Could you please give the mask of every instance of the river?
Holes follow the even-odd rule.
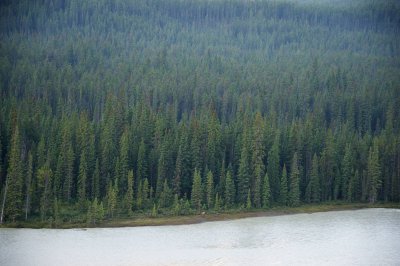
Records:
[[[188,225],[122,228],[68,229],[64,230],[46,229],[0,229],[0,265],[176,265],[350,265],[400,265],[400,209],[365,209],[358,210],[289,215],[272,217],[262,217]]]

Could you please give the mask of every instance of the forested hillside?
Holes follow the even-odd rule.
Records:
[[[304,203],[342,200],[353,202],[400,201],[400,5],[398,1],[336,1],[316,4],[312,1],[158,0],[23,0],[1,2],[0,13],[0,181],[2,221],[39,220],[57,223],[79,221],[95,222],[103,218],[126,217],[141,213],[182,215],[207,210],[216,212],[236,208],[267,208],[280,205],[295,206]]]

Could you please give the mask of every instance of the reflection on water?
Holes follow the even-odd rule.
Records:
[[[292,215],[273,217],[262,217],[220,222],[213,222],[194,225],[76,230],[26,229],[0,229],[0,265],[267,265],[285,265],[289,264],[318,265],[322,264],[341,265],[400,265],[400,210],[388,209],[368,209],[364,210]]]

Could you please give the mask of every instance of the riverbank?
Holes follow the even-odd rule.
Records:
[[[110,220],[105,220],[94,225],[89,226],[85,223],[63,223],[57,226],[50,226],[46,223],[36,222],[27,222],[9,223],[1,225],[0,228],[60,228],[64,229],[75,228],[88,228],[98,227],[102,228],[115,227],[159,226],[166,225],[175,225],[194,224],[206,222],[231,220],[254,217],[262,217],[286,215],[305,213],[311,213],[333,211],[353,210],[369,208],[393,208],[400,209],[400,203],[378,203],[374,204],[362,203],[332,202],[319,204],[305,204],[298,207],[275,207],[268,209],[234,210],[225,211],[217,213],[213,212],[205,212],[201,214],[181,216],[159,216],[155,217],[141,216],[137,216],[130,218],[117,218]]]
[[[133,219],[117,219],[103,222],[95,227],[125,227],[148,226],[177,225],[194,224],[206,222],[231,220],[254,217],[260,217],[277,216],[304,213],[310,213],[334,211],[355,210],[369,208],[393,208],[400,209],[400,203],[378,203],[374,204],[362,203],[343,203],[312,204],[307,204],[296,207],[276,207],[269,209],[257,209],[245,211],[241,210],[241,211],[234,210],[220,213],[206,213],[197,215],[181,216],[155,217],[144,217]]]

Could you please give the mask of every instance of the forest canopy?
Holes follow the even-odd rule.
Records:
[[[87,220],[93,223],[104,218],[132,216],[137,213],[182,215],[207,210],[219,211],[240,208],[264,208],[341,200],[352,202],[400,201],[400,6],[398,1],[319,1],[158,0],[50,0],[1,1],[0,8],[0,195],[2,221],[34,220],[55,221]]]

